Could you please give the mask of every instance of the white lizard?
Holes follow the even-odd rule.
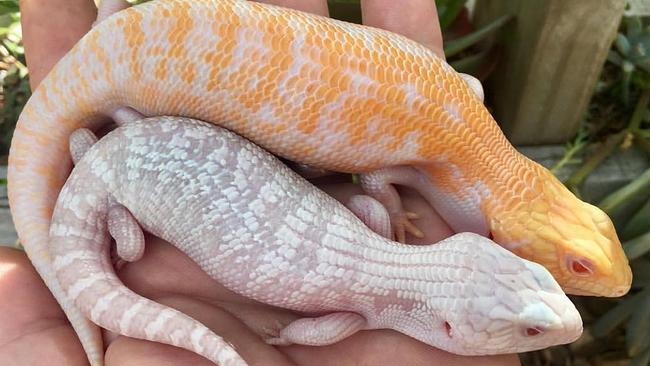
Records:
[[[268,343],[320,345],[332,344],[362,329],[394,329],[434,347],[465,355],[523,352],[574,341],[582,332],[581,316],[548,271],[541,265],[519,258],[483,236],[461,232],[435,245],[416,246],[397,243],[373,232],[342,205],[304,180],[262,149],[231,132],[199,121],[164,116],[126,125],[101,138],[79,161],[85,146],[94,140],[89,130],[78,130],[72,144],[74,160],[79,160],[57,200],[50,232],[54,271],[65,294],[91,322],[122,335],[170,344],[196,352],[221,365],[245,365],[245,361],[222,339],[200,323],[179,312],[139,296],[124,286],[115,275],[109,255],[110,235],[116,240],[119,256],[133,262],[143,254],[143,229],[170,242],[189,256],[213,278],[231,290],[259,302],[311,314],[290,324]]]

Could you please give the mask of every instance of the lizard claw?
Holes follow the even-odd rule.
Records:
[[[420,217],[420,215],[414,212],[406,211],[404,213],[407,219],[419,219]]]
[[[406,232],[418,238],[424,237],[424,233],[415,225],[409,220],[419,219],[419,215],[413,212],[403,212],[390,219],[393,224],[396,240],[397,241],[402,243],[406,243]]]

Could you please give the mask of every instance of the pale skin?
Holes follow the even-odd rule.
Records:
[[[149,236],[144,257],[140,262],[122,267],[118,273],[126,285],[142,295],[176,308],[201,321],[235,345],[236,349],[252,365],[313,365],[316,359],[319,365],[463,365],[473,362],[483,365],[519,365],[517,355],[472,358],[453,355],[430,347],[394,331],[364,331],[334,345],[325,347],[307,347],[303,346],[273,347],[265,344],[256,333],[268,329],[275,329],[295,319],[297,315],[258,304],[230,292],[209,278],[201,269],[168,243]],[[88,364],[82,349],[64,315],[22,252],[0,247],[0,364],[21,364],[82,365]],[[91,0],[21,0],[24,39],[32,88],[36,87],[55,63],[89,29],[96,16],[95,6]],[[430,0],[361,0],[364,24],[404,34],[442,54],[442,40],[434,2]],[[106,365],[211,365],[208,361],[192,353],[167,345],[107,335]],[[402,190],[405,208],[420,215],[425,236],[421,239],[407,238],[409,243],[432,243],[450,235],[451,231],[435,212],[414,193]],[[327,6],[325,0],[264,0],[267,2],[327,16]],[[320,179],[319,186],[341,201],[360,191],[359,186]]]

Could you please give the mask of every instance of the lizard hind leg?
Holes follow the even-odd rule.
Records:
[[[78,162],[85,154],[98,140],[97,136],[93,132],[85,128],[81,128],[76,130],[70,135],[69,142],[69,150],[74,164],[76,165]]]
[[[272,345],[284,345],[297,344],[315,346],[323,346],[332,344],[342,340],[367,327],[367,322],[365,318],[357,313],[345,312],[337,312],[314,318],[303,318],[295,320],[280,331],[278,337],[267,339],[266,342]]]
[[[117,125],[120,126],[142,120],[146,118],[146,116],[134,109],[130,107],[119,107],[111,112],[110,116]]]
[[[127,208],[121,205],[116,205],[109,209],[107,217],[107,224],[110,235],[115,239],[116,247],[116,256],[112,256],[114,266],[118,269],[124,265],[124,261],[129,262],[133,262],[141,259],[144,253],[145,245],[144,234],[139,224]]]

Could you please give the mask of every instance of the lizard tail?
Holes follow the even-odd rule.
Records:
[[[97,325],[120,335],[162,343],[180,347],[201,355],[221,366],[241,366],[247,364],[229,343],[201,323],[179,311],[146,298],[128,289],[119,279],[114,271],[109,252],[110,242],[106,224],[108,203],[106,197],[76,188],[69,184],[62,192],[52,220],[50,250],[52,257],[52,267],[65,298],[73,301],[80,314]],[[92,361],[95,366],[103,363],[103,352]]]
[[[103,364],[103,343],[100,330],[82,314],[66,296],[51,267],[51,256],[48,248],[50,220],[58,194],[70,171],[72,163],[68,146],[68,138],[76,128],[71,124],[57,125],[59,115],[53,111],[46,91],[38,89],[26,107],[26,113],[21,116],[15,131],[10,152],[8,175],[8,183],[9,203],[17,232],[21,242],[34,267],[63,310],[80,339],[83,348],[88,356],[91,365],[98,366]]]
[[[115,27],[107,19],[85,36],[52,70],[34,92],[20,116],[12,140],[7,174],[9,204],[18,236],[31,262],[64,311],[81,340],[92,366],[103,364],[103,351],[101,333],[97,327],[85,318],[63,292],[52,268],[52,259],[48,244],[49,240],[50,221],[58,195],[72,167],[68,140],[73,131],[83,127],[92,129],[100,125],[108,114],[119,106],[120,101],[111,100],[109,93],[110,85],[119,86],[121,82],[112,75],[123,73],[121,69],[110,70],[109,51],[98,47],[99,28]],[[113,46],[126,48],[126,43],[117,40]]]

